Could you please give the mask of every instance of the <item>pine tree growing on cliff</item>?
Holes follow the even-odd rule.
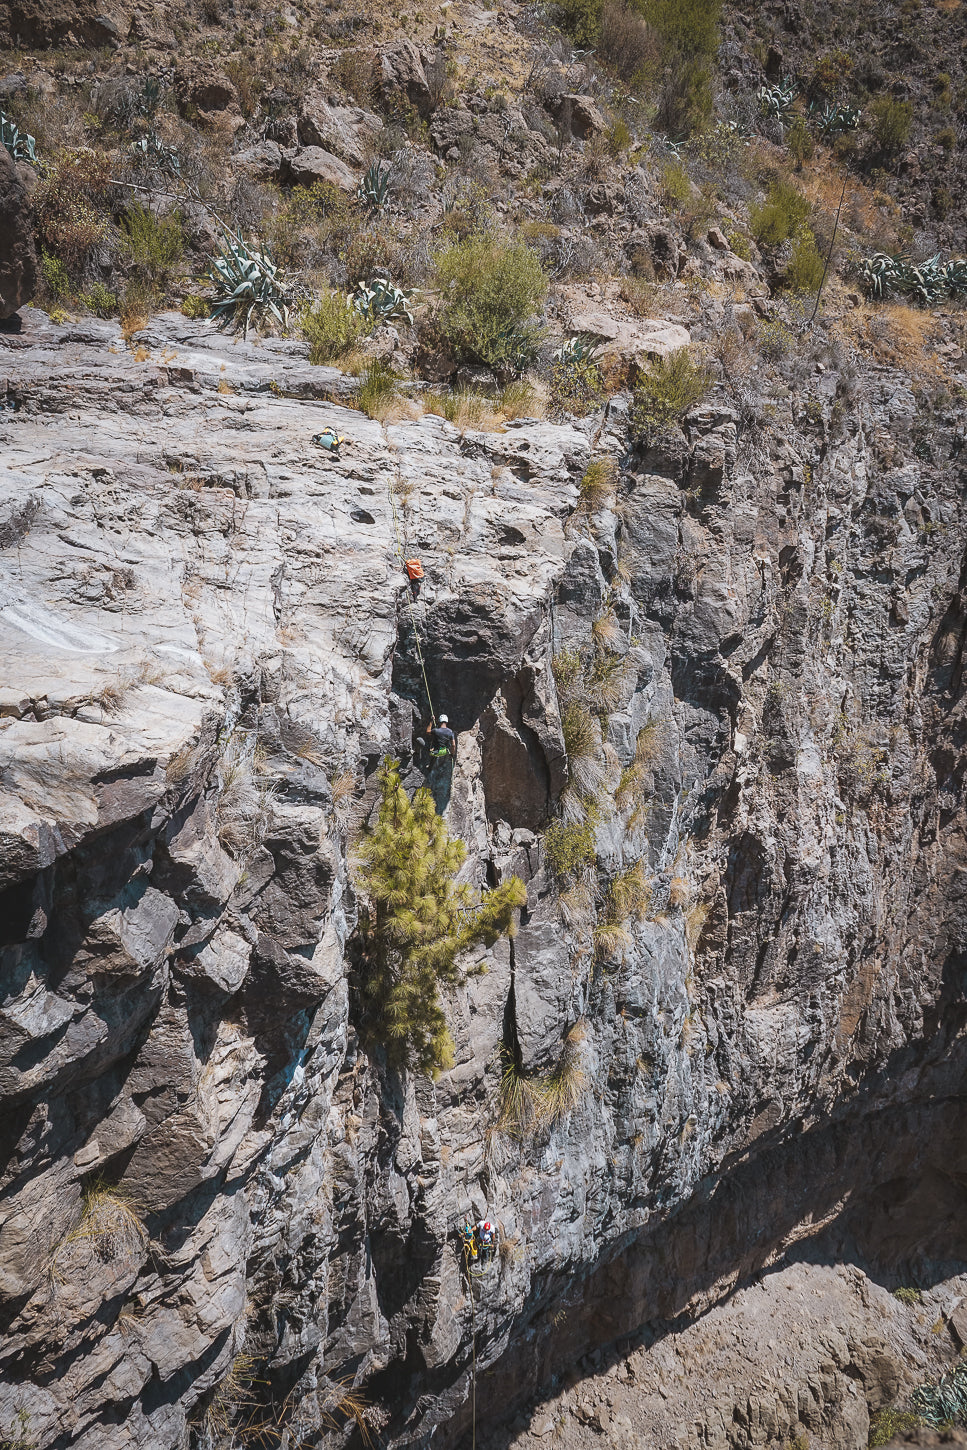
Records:
[[[387,756],[379,776],[382,797],[377,821],[358,848],[358,887],[363,898],[359,928],[361,963],[359,986],[365,1035],[384,1046],[390,1066],[415,1068],[435,1076],[453,1064],[454,1047],[439,996],[439,989],[456,985],[460,979],[459,958],[476,944],[493,945],[501,935],[514,933],[514,911],[526,903],[526,887],[514,876],[480,898],[470,886],[454,881],[467,855],[463,841],[451,838],[436,810],[431,791],[419,789],[411,802],[400,780],[398,762]]]

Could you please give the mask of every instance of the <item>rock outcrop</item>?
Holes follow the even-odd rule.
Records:
[[[28,216],[29,203],[26,184],[20,168],[14,163],[6,149],[0,145],[0,320],[7,319],[32,298],[37,278],[36,254]]]
[[[0,338],[0,617],[0,877],[3,953],[0,1426],[23,1411],[37,1446],[169,1450],[254,1401],[296,1439],[352,1424],[351,1384],[385,1445],[461,1443],[474,1371],[478,1421],[491,1429],[590,1347],[714,1303],[794,1241],[822,1233],[867,1261],[967,1257],[961,1226],[964,958],[963,656],[967,615],[958,417],[938,400],[929,450],[913,434],[915,400],[900,373],[853,374],[840,357],[803,353],[800,387],[742,415],[716,399],[646,446],[629,447],[626,397],[579,425],[521,421],[498,433],[462,432],[432,414],[379,424],[345,406],[353,384],[283,342],[233,343],[208,327],[165,315],[128,343],[112,323],[55,324],[27,309],[22,334]],[[517,872],[529,889],[516,940],[497,945],[448,1003],[457,1063],[437,1081],[392,1075],[355,1035],[353,839],[374,805],[379,759],[394,752],[412,789],[426,778],[415,741],[427,718],[427,688],[461,736],[452,782],[430,778],[479,886]],[[553,879],[540,834],[570,777],[553,663],[594,640],[609,669],[594,891],[641,862],[652,893],[617,941],[591,940],[585,906]],[[574,1100],[532,1134],[501,1130],[496,1099],[508,1052],[526,1077],[570,1082]],[[498,1262],[468,1286],[454,1230],[485,1209],[502,1229]],[[578,501],[588,459],[607,455],[620,465],[616,497],[591,515]],[[399,549],[420,554],[428,584],[412,606]],[[310,441],[329,422],[348,437],[338,461]]]

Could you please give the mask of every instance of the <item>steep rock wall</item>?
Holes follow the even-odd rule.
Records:
[[[385,1444],[460,1442],[474,1355],[479,1409],[495,1420],[588,1345],[717,1294],[814,1225],[840,1219],[863,1164],[865,1190],[950,1166],[962,1084],[964,519],[955,417],[938,413],[926,445],[906,380],[805,361],[798,393],[762,399],[748,417],[714,405],[690,415],[683,435],[631,452],[623,399],[583,427],[522,422],[499,434],[463,434],[432,415],[382,426],[332,403],[349,385],[284,344],[231,345],[209,329],[162,317],[126,351],[111,323],[59,328],[28,310],[22,334],[0,339],[4,487],[0,768],[2,783],[4,1206],[0,1236],[4,1329],[0,1423],[23,1407],[38,1445],[171,1447],[210,1434],[249,1397],[303,1438],[354,1424],[345,1385],[359,1385]],[[437,1083],[389,1076],[355,1039],[348,947],[355,919],[350,842],[375,801],[375,767],[391,749],[418,785],[426,698],[390,503],[393,484],[406,548],[421,554],[429,582],[416,608],[431,694],[462,736],[453,784],[431,780],[478,884],[516,870],[529,884],[520,930],[450,1002],[458,1062]],[[629,766],[644,727],[653,740],[640,799],[606,819],[598,835],[600,877],[641,859],[652,879],[652,905],[626,952],[596,964],[584,929],[562,913],[537,832],[568,776],[551,656],[586,640],[601,616],[626,669],[607,722],[611,766]],[[494,1129],[502,1044],[511,1038],[527,1071],[552,1072],[576,1023],[586,1090],[562,1124],[521,1142]],[[508,1245],[471,1306],[453,1231],[463,1214],[488,1210]],[[588,459],[606,452],[622,466],[614,510],[582,515],[577,485]],[[91,1188],[104,1182],[145,1220],[92,1232]],[[309,441],[329,421],[351,440],[335,462]]]

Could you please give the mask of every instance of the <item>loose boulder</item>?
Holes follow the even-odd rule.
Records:
[[[578,139],[585,140],[596,134],[603,134],[607,128],[607,122],[594,101],[590,96],[571,94],[561,94],[550,98],[546,103],[546,108],[560,127]]]
[[[575,333],[587,333],[602,339],[600,355],[602,359],[611,358],[625,362],[641,364],[649,359],[665,357],[689,345],[690,336],[687,330],[679,324],[662,319],[642,319],[631,322],[611,316],[604,308],[589,304],[576,297],[569,314],[570,330]]]
[[[433,100],[425,69],[425,56],[410,39],[404,39],[383,51],[380,57],[380,87],[385,99],[390,99],[394,96],[401,96],[407,100],[423,115],[428,115],[433,107]]]
[[[317,182],[326,182],[348,192],[354,190],[358,181],[357,175],[339,158],[317,146],[308,146],[297,149],[294,153],[285,155],[282,180],[289,184],[311,187]]]
[[[37,261],[29,219],[29,205],[25,181],[20,168],[13,162],[5,148],[0,145],[0,320],[11,316],[32,297],[37,282]]]
[[[380,118],[360,107],[331,106],[317,88],[305,97],[298,123],[298,139],[302,145],[321,148],[337,156],[352,166],[365,166],[372,154],[374,142],[382,126]]]

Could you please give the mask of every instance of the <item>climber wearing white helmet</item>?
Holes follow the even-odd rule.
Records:
[[[430,757],[437,760],[448,756],[455,760],[457,752],[456,737],[453,731],[449,727],[447,714],[441,714],[435,724],[431,721],[426,733],[429,738]]]

